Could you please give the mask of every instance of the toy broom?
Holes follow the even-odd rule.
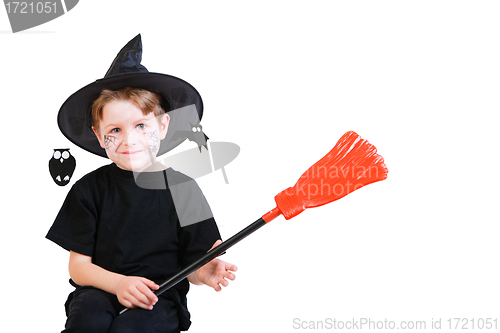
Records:
[[[250,225],[216,247],[184,269],[161,284],[159,289],[154,292],[158,296],[216,257],[249,235],[279,216],[282,215],[288,220],[296,216],[306,209],[320,206],[335,201],[364,186],[387,178],[388,171],[384,163],[383,157],[378,155],[375,147],[354,132],[350,131],[344,134],[330,152],[304,172],[294,186],[287,189],[275,196],[276,207]],[[119,313],[126,312],[127,307]]]

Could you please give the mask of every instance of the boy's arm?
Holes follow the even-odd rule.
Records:
[[[227,287],[229,283],[226,279],[235,280],[235,275],[231,272],[235,272],[238,269],[235,265],[225,262],[217,258],[215,258],[188,276],[188,280],[192,283],[196,285],[204,284],[211,287],[216,291],[220,291],[222,289],[221,286]],[[221,240],[217,240],[214,244],[211,249],[221,244],[222,242]]]
[[[92,263],[91,257],[71,251],[69,262],[69,272],[72,279],[75,283],[81,286],[91,286],[116,295],[120,303],[126,307],[140,307],[146,309],[152,309],[154,304],[158,301],[157,296],[150,289],[156,290],[160,287],[152,281],[142,277],[127,276],[111,272],[100,267]]]

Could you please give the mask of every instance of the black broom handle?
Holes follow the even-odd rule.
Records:
[[[195,271],[215,258],[240,241],[266,224],[263,218],[259,218],[259,219],[228,239],[188,266],[161,284],[158,290],[154,291],[157,296],[163,293],[181,281]],[[127,311],[129,308],[125,308],[119,312],[121,314]]]

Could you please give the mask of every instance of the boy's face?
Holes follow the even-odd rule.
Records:
[[[167,131],[170,118],[167,114],[163,115],[159,122],[152,112],[145,116],[139,108],[129,101],[112,101],[104,106],[99,131],[94,128],[93,129],[101,145],[106,151],[107,155],[116,165],[122,169],[132,171],[142,171],[149,166],[156,162],[156,155],[159,149],[160,141],[165,138]]]

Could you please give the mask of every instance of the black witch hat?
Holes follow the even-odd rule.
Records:
[[[185,81],[176,77],[164,74],[150,72],[141,64],[142,56],[142,43],[140,33],[124,46],[114,60],[104,77],[82,88],[70,96],[61,107],[58,116],[58,125],[64,135],[76,145],[90,152],[107,158],[105,151],[100,145],[92,130],[91,105],[104,89],[115,90],[127,87],[144,89],[161,94],[163,98],[162,105],[170,116],[170,123],[166,138],[162,141],[157,155],[163,154],[178,146],[187,138],[198,143],[201,150],[201,145],[206,146],[207,137],[202,133],[198,133],[201,126],[199,125],[203,112],[203,103],[200,95],[194,87]],[[196,133],[195,137],[183,134]]]

